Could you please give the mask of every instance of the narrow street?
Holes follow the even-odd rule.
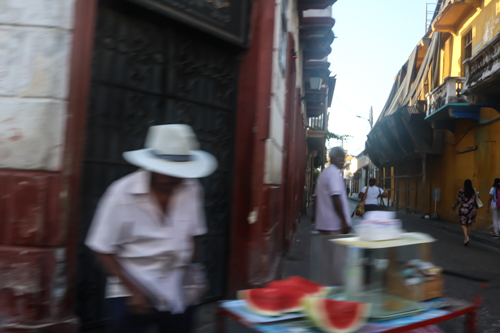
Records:
[[[495,333],[500,332],[500,304],[498,300],[500,296],[500,284],[497,277],[500,276],[500,265],[498,264],[500,256],[500,240],[497,247],[483,244],[482,240],[489,240],[486,233],[473,230],[473,236],[468,247],[463,247],[463,237],[459,234],[461,226],[453,224],[446,224],[448,231],[436,226],[436,221],[422,219],[416,215],[400,213],[398,217],[403,221],[403,227],[406,231],[427,233],[437,240],[432,247],[432,254],[434,263],[443,268],[446,272],[455,273],[474,278],[491,280],[491,285],[481,292],[479,288],[480,282],[444,273],[445,283],[445,296],[460,299],[472,302],[475,296],[481,293],[485,296],[479,314],[479,333]],[[285,276],[298,275],[308,276],[309,270],[311,237],[314,233],[309,217],[303,217],[297,235],[294,246],[289,256],[284,272]],[[464,318],[459,318],[438,325],[443,331],[456,333],[464,332]],[[350,199],[350,209],[354,210],[357,202]],[[353,222],[356,223],[361,218],[355,217]]]

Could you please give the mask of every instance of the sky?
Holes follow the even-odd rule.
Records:
[[[373,105],[374,119],[375,123],[387,99],[397,73],[425,33],[426,3],[433,9],[436,1],[430,0],[338,0],[333,6],[333,16],[336,21],[333,30],[336,37],[332,45],[332,52],[329,57],[331,76],[338,75],[329,118],[329,131],[341,135],[347,134],[353,137],[344,141],[344,148],[350,154],[357,155],[363,150],[366,137],[370,130],[369,120],[355,117],[358,115],[369,119],[369,109]],[[335,139],[326,144],[330,147],[341,145]]]

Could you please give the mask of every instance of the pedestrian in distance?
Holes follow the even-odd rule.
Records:
[[[347,184],[346,189],[348,197],[350,194],[350,188]]]
[[[192,329],[193,307],[199,300],[207,285],[203,267],[198,261],[196,236],[207,233],[205,218],[202,186],[196,178],[208,176],[217,169],[217,161],[212,155],[198,149],[198,143],[192,128],[186,125],[163,125],[149,127],[144,149],[124,153],[123,158],[140,169],[114,182],[106,191],[100,201],[85,243],[96,255],[108,275],[106,293],[110,317],[110,333],[145,333],[156,327],[155,333],[189,333]]]
[[[470,236],[472,228],[472,223],[474,223],[476,218],[477,212],[477,206],[476,197],[479,198],[479,193],[473,188],[472,183],[470,179],[466,179],[464,182],[464,187],[459,192],[457,199],[455,203],[452,207],[454,211],[458,205],[461,204],[459,211],[459,216],[462,229],[464,236],[464,246],[467,246],[470,240]]]
[[[351,226],[351,220],[349,214],[349,205],[345,183],[341,174],[341,170],[344,166],[345,162],[345,153],[341,147],[334,147],[329,151],[330,161],[330,165],[319,175],[315,191],[316,197],[315,211],[312,220],[321,235],[329,235],[348,234]]]
[[[362,201],[366,194],[365,207],[365,211],[374,211],[381,210],[379,203],[379,198],[388,198],[388,193],[382,189],[376,186],[376,178],[369,178],[369,187],[363,187],[358,195],[358,196]]]
[[[489,195],[489,201],[487,207],[487,211],[489,214],[491,209],[493,229],[494,228],[493,234],[492,238],[499,239],[500,219],[500,202],[498,199],[500,192],[500,179],[496,178],[494,181],[493,186],[490,190]]]

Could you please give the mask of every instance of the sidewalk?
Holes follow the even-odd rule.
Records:
[[[423,219],[420,215],[414,214],[409,214],[399,210],[396,214],[397,218],[403,221],[410,221],[416,223],[424,223],[435,228],[440,229],[449,233],[461,236],[463,235],[462,231],[459,224],[447,221],[436,219]],[[479,242],[485,245],[500,249],[500,240],[492,238],[490,233],[485,231],[473,229],[473,230],[469,238],[473,241]],[[356,193],[354,197],[349,196],[350,200],[359,202],[361,200],[357,197]]]

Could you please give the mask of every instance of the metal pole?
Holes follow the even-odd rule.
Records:
[[[419,176],[415,175],[415,196],[414,207],[413,207],[416,213],[417,210],[418,196],[418,177]]]
[[[432,190],[433,172],[433,167],[432,160],[433,162],[431,155],[430,158],[429,162],[430,168],[430,188],[429,195],[430,193],[429,199],[430,197],[429,204],[429,214],[432,215]]]
[[[407,162],[407,174],[408,176],[406,184],[405,199],[405,209],[408,214],[409,200],[410,202],[409,194],[410,182],[409,171],[410,167],[409,166],[409,162]]]
[[[428,3],[426,3],[426,10],[425,21],[425,25],[424,36],[427,32],[427,24],[428,16],[427,18],[428,14]]]
[[[400,196],[399,179],[401,178],[396,178],[396,186],[395,186],[397,190],[395,194],[396,202],[396,211],[399,211],[399,200]],[[394,170],[394,174],[396,177],[398,168],[395,167]]]
[[[422,157],[422,210],[424,216],[425,214],[425,196],[426,174],[426,154],[424,153]]]
[[[373,129],[373,108],[371,105],[370,112],[370,116],[369,120],[371,129]]]

